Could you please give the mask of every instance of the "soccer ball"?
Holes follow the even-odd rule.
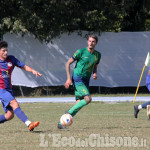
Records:
[[[73,117],[69,114],[63,114],[60,119],[60,121],[62,125],[67,127],[70,126],[73,122]]]

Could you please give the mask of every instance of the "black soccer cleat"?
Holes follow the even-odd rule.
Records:
[[[66,127],[59,123],[58,122],[57,128],[60,129],[66,129]]]
[[[137,118],[138,116],[139,111],[138,106],[139,105],[134,105],[134,117]]]

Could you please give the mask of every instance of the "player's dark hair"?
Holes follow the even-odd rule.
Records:
[[[8,47],[8,43],[5,41],[0,41],[0,49],[3,48],[7,48]]]
[[[93,34],[94,35],[89,35],[88,40],[90,37],[95,39],[97,44],[98,42],[98,37],[97,36]]]

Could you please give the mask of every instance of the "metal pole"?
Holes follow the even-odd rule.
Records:
[[[98,87],[99,93],[100,95],[101,93],[101,87],[100,86]]]
[[[134,104],[135,100],[139,87],[143,74],[145,67],[145,65],[144,65],[140,78],[136,91],[133,102]]]
[[[21,86],[19,86],[19,87],[22,97],[24,97],[24,94]]]

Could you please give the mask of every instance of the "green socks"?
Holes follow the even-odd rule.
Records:
[[[86,105],[87,105],[86,101],[84,99],[80,101],[76,104],[68,111],[70,115],[71,113],[72,117],[76,115],[76,114],[80,109]]]

